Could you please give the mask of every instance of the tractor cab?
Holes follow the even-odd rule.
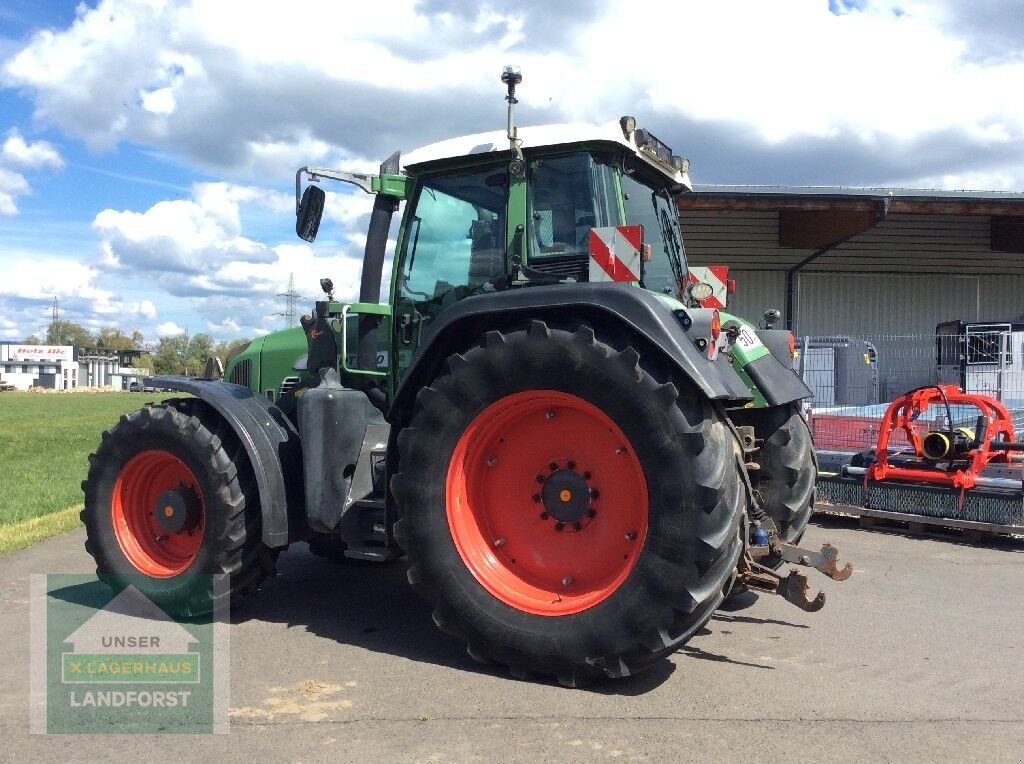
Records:
[[[517,288],[596,281],[628,281],[661,294],[682,297],[686,273],[685,256],[670,189],[681,185],[680,178],[653,168],[622,147],[623,133],[588,142],[554,143],[549,130],[523,130],[523,136],[537,136],[536,144],[521,148],[523,160],[515,160],[509,152],[488,152],[469,165],[449,158],[406,164],[411,182],[393,273],[394,337],[400,372],[407,366],[423,332],[437,316],[465,297]],[[603,249],[605,260],[596,261],[593,245],[629,226],[632,242],[620,236],[621,246],[615,254]]]

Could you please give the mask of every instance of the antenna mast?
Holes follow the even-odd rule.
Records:
[[[500,80],[507,85],[507,94],[505,99],[508,103],[507,120],[507,136],[510,142],[510,146],[514,159],[522,160],[523,156],[517,134],[517,129],[514,122],[514,107],[518,102],[515,93],[516,85],[522,82],[522,74],[519,66],[505,65]]]

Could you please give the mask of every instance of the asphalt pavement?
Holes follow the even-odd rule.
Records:
[[[91,571],[91,561],[83,549],[80,531],[0,559],[0,663],[5,671],[0,693],[0,759],[40,761],[149,760],[294,761],[582,761],[621,760],[726,761],[1022,761],[1024,753],[1024,540],[969,542],[859,529],[849,521],[827,520],[811,524],[804,543],[833,542],[857,572],[842,584],[812,573],[812,583],[828,592],[823,611],[806,614],[776,597],[764,597],[744,611],[718,614],[688,645],[644,675],[579,690],[510,679],[502,669],[479,666],[433,626],[429,610],[407,586],[402,560],[382,567],[332,564],[312,556],[301,543],[281,557],[280,573],[244,611],[233,614],[231,628],[231,726],[229,735],[29,735],[29,574]]]

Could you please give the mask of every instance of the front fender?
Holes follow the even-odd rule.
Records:
[[[230,425],[241,441],[254,472],[262,513],[262,540],[269,548],[285,546],[289,542],[288,498],[301,484],[301,454],[298,434],[290,421],[267,399],[246,387],[217,380],[207,380],[178,376],[157,376],[146,378],[144,385],[189,393],[211,406]]]

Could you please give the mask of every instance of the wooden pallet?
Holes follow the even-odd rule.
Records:
[[[922,534],[957,531],[965,538],[989,538],[993,536],[1024,536],[1024,526],[1006,525],[948,518],[933,517],[879,510],[842,504],[830,504],[818,502],[815,506],[815,513],[833,514],[857,517],[862,528],[892,528]]]

